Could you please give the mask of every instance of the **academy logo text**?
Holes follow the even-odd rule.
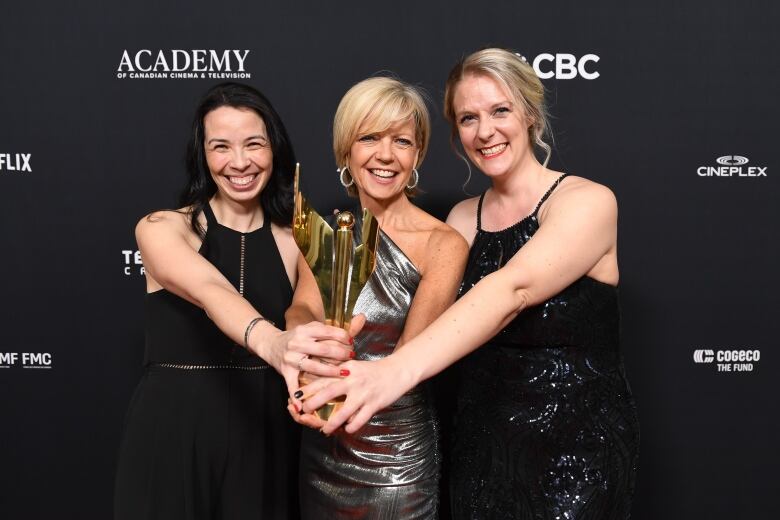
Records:
[[[719,157],[714,161],[718,165],[702,166],[697,169],[697,175],[701,177],[743,177],[750,178],[767,177],[767,167],[754,165],[746,166],[751,162],[747,157],[738,155],[728,155]]]
[[[693,353],[693,361],[697,364],[711,364],[715,366],[717,372],[752,372],[756,364],[760,361],[761,355],[760,350],[756,349],[696,349]]]
[[[252,74],[246,71],[246,60],[251,50],[232,49],[228,50],[215,50],[197,49],[187,50],[179,49],[157,50],[148,49],[132,50],[125,49],[122,53],[116,72],[116,77],[120,79],[250,79]]]
[[[19,153],[0,153],[0,172],[32,172],[31,165],[31,154]]]

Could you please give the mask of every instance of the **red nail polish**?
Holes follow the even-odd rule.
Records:
[[[350,337],[349,341],[350,345],[353,345],[354,343],[354,338],[352,337]]]
[[[341,369],[340,371],[340,375],[344,377],[348,376],[350,375],[350,371],[346,369]]]
[[[350,351],[349,354],[350,359],[354,359],[356,355],[357,354],[353,351]]]

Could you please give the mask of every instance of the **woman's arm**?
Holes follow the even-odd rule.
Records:
[[[424,256],[420,265],[421,278],[410,307],[403,331],[395,347],[396,351],[421,332],[452,304],[455,299],[467,258],[468,248],[464,239],[453,229],[442,228],[432,231],[424,249]],[[292,397],[288,410],[296,421],[311,428],[320,429],[325,423],[315,415],[309,414],[300,415],[296,412],[301,408],[301,401]],[[333,379],[319,379],[299,390],[308,395],[315,394],[319,388],[325,387]]]
[[[164,288],[203,309],[221,331],[238,344],[243,346],[245,330],[252,319],[260,315],[252,306],[213,265],[195,251],[188,239],[189,229],[186,216],[175,212],[159,212],[140,220],[136,228],[136,237],[147,274]],[[248,343],[249,349],[284,375],[289,387],[296,388],[297,382],[288,377],[289,371],[284,368],[296,364],[303,354],[322,355],[336,359],[349,359],[349,351],[331,342],[319,341],[327,339],[349,344],[349,338],[345,331],[323,325],[317,330],[281,332],[268,321],[262,321],[253,328]],[[338,375],[338,368],[323,365],[319,375]]]
[[[343,365],[351,371],[351,376],[322,390],[305,403],[305,410],[311,410],[340,395],[347,395],[345,405],[332,416],[323,431],[328,434],[352,417],[346,431],[355,432],[378,410],[387,406],[421,381],[434,375],[489,340],[525,308],[538,304],[553,296],[588,272],[615,247],[617,208],[613,194],[605,187],[590,182],[581,182],[560,191],[550,202],[541,227],[534,236],[503,268],[486,277],[402,349],[385,359],[370,363],[352,361]]]

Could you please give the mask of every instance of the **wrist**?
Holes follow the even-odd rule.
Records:
[[[274,347],[278,345],[285,333],[272,325],[268,321],[257,325],[249,337],[247,344],[248,350],[268,363],[273,365],[273,351],[278,350]]]
[[[393,364],[389,369],[397,374],[400,382],[408,390],[413,388],[425,379],[425,373],[423,364],[421,360],[417,360],[412,356],[408,355],[409,350],[401,349],[384,359]]]

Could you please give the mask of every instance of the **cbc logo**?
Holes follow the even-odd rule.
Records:
[[[738,166],[746,164],[750,161],[747,157],[735,155],[726,156],[719,157],[715,160],[719,164],[727,166]]]
[[[586,54],[579,58],[572,54],[564,53],[559,53],[553,54],[547,53],[543,53],[536,56],[532,65],[539,78],[544,79],[554,78],[567,80],[581,77],[587,80],[593,80],[599,77],[600,73],[595,70],[595,63],[599,62],[600,57],[594,54]]]
[[[693,356],[694,361],[697,363],[709,363],[713,362],[714,358],[714,354],[713,350],[695,350]]]

